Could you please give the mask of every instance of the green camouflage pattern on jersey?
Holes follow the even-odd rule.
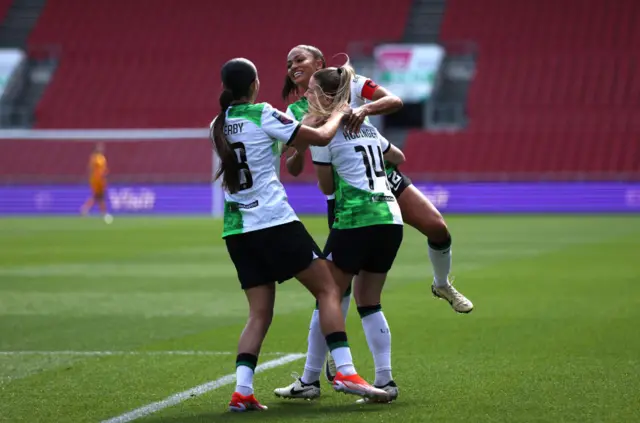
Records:
[[[350,185],[345,181],[334,171],[334,178],[336,185],[335,202],[335,217],[333,228],[338,229],[349,229],[384,224],[394,224],[394,217],[385,198],[385,193],[376,193],[359,189]],[[395,198],[391,197],[394,202]]]
[[[301,97],[299,100],[293,103],[288,106],[297,121],[301,121],[305,115],[308,111],[309,106],[306,97]]]
[[[250,121],[259,127],[262,125],[261,121],[265,103],[251,104],[247,103],[243,104],[234,105],[228,109],[227,116],[229,118],[242,118]]]
[[[243,233],[244,224],[243,219],[242,213],[238,207],[237,203],[233,202],[229,202],[225,201],[224,206],[223,228],[223,232],[222,237]]]
[[[386,175],[390,175],[393,171],[397,170],[397,166],[387,161],[384,162],[384,163]]]

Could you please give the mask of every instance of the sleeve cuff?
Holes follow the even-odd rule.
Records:
[[[294,140],[301,126],[301,123],[298,123],[298,124],[294,130],[286,144],[287,146],[291,144]]]
[[[335,198],[335,194],[332,194],[327,196],[327,200],[334,200]]]
[[[391,146],[392,145],[390,141],[389,140],[387,148],[383,151],[383,154],[385,154],[390,150]]]
[[[322,162],[313,160],[312,161],[314,165],[327,166],[331,166],[331,163]]]

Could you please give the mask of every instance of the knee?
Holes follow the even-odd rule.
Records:
[[[435,231],[446,232],[448,233],[448,229],[445,220],[442,215],[438,210],[434,208],[429,214],[429,218],[431,225]]]
[[[339,288],[337,284],[332,281],[332,282],[324,284],[321,290],[317,293],[316,298],[318,305],[325,303],[339,302],[341,297],[343,293]]]
[[[342,296],[343,292],[342,293],[337,283],[333,282],[332,283],[328,283],[323,286],[323,288],[319,294],[319,296],[329,299],[333,299],[338,298],[338,299]]]
[[[406,213],[403,212],[403,216],[408,224],[416,228],[431,241],[437,244],[441,244],[446,243],[450,236],[448,228],[444,218],[437,209],[431,207],[426,210],[422,209],[411,210]]]
[[[436,226],[439,233],[445,238],[450,238],[450,233],[448,229],[448,227],[443,217],[441,215],[437,220]]]
[[[429,240],[437,244],[449,243],[451,238],[449,230],[447,225],[444,219],[440,213],[437,213],[437,215],[433,216],[431,220],[429,235],[428,236]]]

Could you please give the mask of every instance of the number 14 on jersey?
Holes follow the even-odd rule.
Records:
[[[386,175],[384,167],[384,163],[383,154],[380,146],[375,147],[377,151],[378,160],[377,164],[374,152],[374,146],[368,145],[367,147],[360,145],[354,147],[354,150],[362,155],[365,168],[365,172],[368,180],[370,190],[375,190],[374,177],[385,177],[385,183],[386,181]]]

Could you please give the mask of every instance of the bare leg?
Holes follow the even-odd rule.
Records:
[[[245,397],[253,395],[253,378],[260,350],[271,323],[273,315],[273,310],[275,299],[275,282],[267,285],[262,285],[244,290],[249,303],[249,317],[246,325],[240,337],[238,345],[238,354],[236,360],[236,387],[235,392]],[[255,399],[248,399],[250,403],[256,402]],[[230,408],[238,407],[230,404]]]
[[[263,341],[266,335],[271,323],[273,315],[273,309],[275,301],[275,283],[267,285],[263,285],[248,289],[244,291],[249,303],[249,317],[246,325],[240,337],[238,348],[238,353],[249,353],[258,356]]]

